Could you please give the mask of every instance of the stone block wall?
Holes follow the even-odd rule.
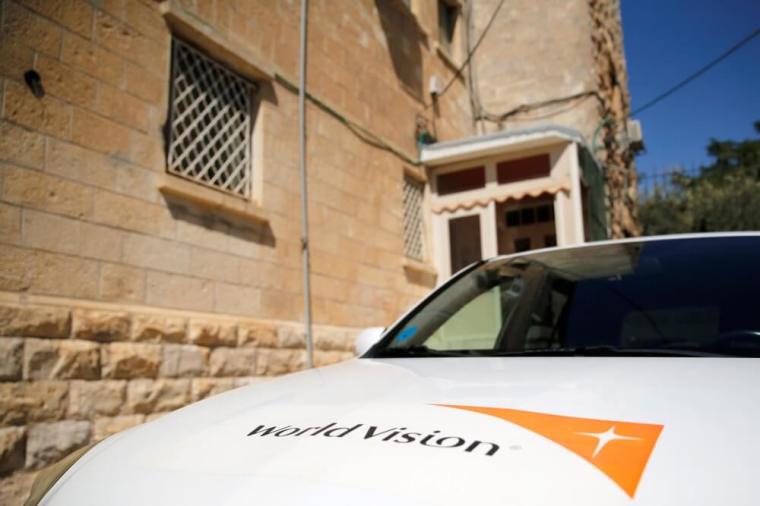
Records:
[[[0,291],[36,294],[295,321],[302,318],[303,306],[289,301],[302,298],[297,96],[284,82],[298,83],[299,2],[291,0],[272,2],[224,0],[185,1],[115,0],[109,2],[2,0],[0,12]],[[433,7],[417,17],[402,2],[364,0],[347,2],[310,1],[307,88],[320,102],[375,136],[373,141],[309,101],[307,114],[308,176],[314,319],[321,324],[353,326],[385,325],[432,287],[407,275],[403,265],[403,177],[417,157],[415,127],[429,97],[425,88],[430,74],[448,80],[455,71],[434,49],[437,26],[435,0],[419,0]],[[188,42],[257,84],[253,159],[259,217],[226,212],[212,203],[241,199],[192,183],[210,206],[162,192],[162,185],[181,178],[167,174],[166,140],[172,37]],[[472,131],[463,79],[456,82],[438,111],[426,111],[443,140]],[[31,69],[39,74],[45,93],[38,99],[27,86],[24,74]],[[401,156],[377,147],[377,139],[394,148]]]
[[[485,132],[550,124],[562,125],[579,131],[605,168],[606,186],[606,203],[610,235],[614,238],[640,234],[637,220],[636,175],[634,155],[623,142],[630,106],[619,0],[512,0],[504,4],[476,55],[473,72],[474,106],[479,129]],[[474,34],[479,34],[490,20],[500,0],[478,0],[473,9]]]
[[[599,119],[598,104],[593,96],[533,109],[517,110],[521,107],[570,96],[597,88],[591,34],[592,28],[587,0],[512,0],[504,3],[475,57],[475,97],[481,109],[480,127],[485,131],[520,128],[549,123],[566,126],[582,132],[589,142]],[[474,34],[480,34],[490,20],[501,0],[480,0],[474,4],[473,14]],[[487,116],[497,116],[517,109],[516,113],[502,120],[486,120]]]
[[[0,0],[0,300],[9,302],[0,313],[0,504],[19,502],[6,494],[28,487],[31,472],[82,445],[208,395],[261,378],[301,369],[304,363],[298,148],[298,97],[287,83],[298,83],[299,1],[179,0]],[[427,82],[432,74],[449,81],[457,69],[437,51],[437,0],[416,0],[414,13],[403,1],[309,1],[307,89],[322,105],[308,101],[307,137],[312,306],[318,344],[317,365],[350,357],[348,329],[389,324],[434,285],[435,276],[419,276],[404,267],[403,224],[403,185],[405,170],[415,170],[417,117],[423,112],[441,140],[472,132],[464,78],[458,78],[438,108],[428,108]],[[162,191],[179,180],[167,172],[166,138],[173,37],[182,40],[257,85],[252,138],[255,203],[181,180],[195,189],[192,199]],[[24,78],[29,71],[38,73],[44,92],[35,94]],[[232,213],[216,204],[223,201],[233,208],[256,208],[256,213]]]
[[[58,305],[0,303],[0,473],[0,504],[21,503],[35,472],[81,447],[133,426],[150,421],[182,406],[224,391],[304,368],[306,359],[302,327],[290,323],[239,318],[221,318],[207,314],[171,312],[141,312],[139,308],[81,306],[75,303]],[[355,329],[319,326],[315,330],[315,365],[320,366],[351,358]]]
[[[597,142],[598,149],[595,153],[606,167],[606,194],[611,236],[616,238],[638,236],[641,232],[638,216],[637,177],[634,154],[623,141],[626,134],[626,124],[631,112],[626,63],[624,55],[620,0],[588,0],[591,16],[594,59],[603,121],[598,125]]]

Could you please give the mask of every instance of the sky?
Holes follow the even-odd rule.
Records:
[[[760,0],[622,0],[622,15],[630,94],[634,110],[677,83],[715,58],[760,26]],[[691,169],[710,162],[705,150],[710,138],[737,140],[756,137],[752,122],[760,120],[760,37],[759,35],[712,69],[674,94],[634,117],[641,121],[646,152],[637,156],[636,163],[640,173],[648,174],[666,171],[677,165]]]

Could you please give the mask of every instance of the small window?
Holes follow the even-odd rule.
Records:
[[[529,251],[531,248],[531,242],[530,238],[519,238],[514,240],[514,252],[520,252]]]
[[[418,260],[422,260],[424,256],[423,227],[423,212],[422,208],[423,200],[424,185],[408,176],[405,176],[404,183],[403,203],[404,233],[404,244],[406,256]]]
[[[511,227],[515,227],[520,225],[520,210],[513,210],[506,213],[506,222],[507,226]]]
[[[503,184],[537,178],[546,177],[550,176],[551,168],[550,159],[548,153],[530,157],[512,160],[504,161],[497,163],[497,180],[499,184]]]
[[[550,205],[544,205],[536,208],[537,222],[542,223],[553,221],[553,207]]]
[[[440,44],[445,51],[451,54],[459,11],[459,7],[453,1],[438,0],[439,39]]]
[[[249,197],[251,193],[251,116],[254,85],[185,43],[174,38],[173,43],[169,115],[168,172],[242,197]]]
[[[483,188],[485,185],[485,168],[482,166],[443,174],[437,176],[437,194],[444,195]]]
[[[535,223],[535,208],[531,207],[521,209],[521,221],[520,219],[522,225],[527,225]]]

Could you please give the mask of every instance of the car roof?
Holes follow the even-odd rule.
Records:
[[[488,262],[520,257],[527,257],[539,253],[579,249],[608,245],[674,240],[687,240],[717,238],[744,237],[753,237],[760,238],[760,231],[743,231],[741,232],[720,232],[676,234],[632,237],[628,238],[588,242],[557,247],[544,248],[492,257],[485,261]]]

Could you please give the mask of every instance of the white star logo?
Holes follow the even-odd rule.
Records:
[[[620,435],[615,432],[615,427],[613,424],[607,431],[599,433],[576,432],[576,434],[597,438],[597,445],[591,459],[595,458],[607,444],[613,441],[620,440],[638,441],[642,439],[640,438]]]

